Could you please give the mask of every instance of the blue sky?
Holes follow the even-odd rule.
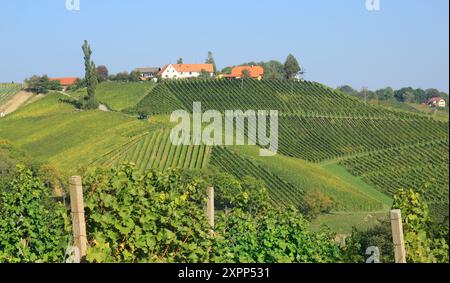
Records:
[[[229,0],[225,1],[187,0],[158,1],[154,0],[80,0],[81,11],[68,11],[65,7],[66,0],[0,0],[0,81],[20,81],[33,74],[47,74],[51,76],[81,76],[83,72],[81,45],[84,39],[89,40],[94,52],[94,60],[97,65],[106,64],[112,73],[132,69],[139,66],[161,66],[183,56],[185,64],[205,61],[208,50],[212,51],[219,68],[253,60],[257,61],[274,59],[283,61],[289,53],[293,53],[307,71],[306,79],[320,82],[334,87],[343,84],[349,84],[357,88],[366,86],[372,89],[387,86],[399,87],[408,86],[427,88],[434,87],[449,92],[449,0],[380,0],[382,10],[375,12],[366,11],[365,0]]]

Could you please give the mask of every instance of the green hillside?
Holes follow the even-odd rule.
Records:
[[[368,183],[373,185],[381,191],[389,195],[394,195],[399,188],[417,188],[428,181],[430,185],[425,192],[425,196],[432,207],[432,211],[439,215],[448,215],[449,199],[448,193],[449,183],[449,144],[448,139],[443,140],[384,150],[357,157],[342,160],[340,164],[346,168],[353,174],[360,177]]]
[[[160,84],[152,91],[134,107],[127,109],[132,112],[140,113],[144,113],[152,115],[165,114],[169,114],[175,110],[180,109],[188,109],[190,108],[185,108],[181,101],[177,99],[173,93],[167,88],[165,84]]]
[[[208,159],[211,149],[210,147],[203,145],[197,146],[193,145],[187,146],[173,146],[170,140],[170,131],[161,129],[139,137],[131,142],[120,147],[114,150],[94,161],[93,164],[98,164],[109,167],[121,164],[125,162],[129,162],[133,163],[142,171],[153,169],[157,169],[164,170],[170,168],[197,169],[201,169],[206,167],[208,163]]]
[[[302,207],[302,196],[305,192],[301,188],[285,181],[277,175],[272,173],[265,168],[254,163],[248,159],[240,156],[237,154],[225,148],[219,147],[214,147],[211,159],[211,165],[212,165],[239,178],[243,178],[245,176],[251,176],[264,181],[269,191],[269,196],[273,205],[280,206],[289,206]]]
[[[134,83],[118,82],[104,82],[99,84],[96,91],[96,96],[98,100],[102,103],[106,105],[113,110],[119,111],[135,106],[142,98],[146,96],[155,85],[154,83],[150,82],[138,82]],[[82,89],[73,92],[69,92],[70,96],[78,97],[86,95],[86,89]]]
[[[149,83],[101,83],[97,90],[98,99],[114,110],[149,114],[149,121],[138,120],[123,112],[79,111],[69,104],[61,102],[65,96],[58,94],[49,94],[44,98],[25,106],[10,116],[0,119],[0,138],[8,140],[38,160],[48,162],[60,170],[70,173],[88,165],[114,166],[124,162],[133,162],[142,171],[153,168],[164,169],[170,168],[203,169],[213,166],[241,178],[245,175],[250,175],[265,181],[273,206],[295,205],[301,207],[304,194],[310,191],[319,191],[330,197],[336,205],[334,215],[320,217],[337,224],[341,221],[351,219],[356,226],[366,214],[384,213],[389,207],[391,202],[390,195],[400,188],[420,186],[423,181],[430,181],[431,188],[427,198],[441,216],[448,207],[448,158],[443,157],[448,151],[448,123],[434,121],[423,116],[405,112],[393,111],[383,107],[366,105],[358,100],[316,83],[308,82],[257,81],[249,80],[209,80],[204,81],[177,81],[155,84]],[[232,110],[263,110],[276,109],[280,110],[279,125],[279,154],[274,157],[259,157],[257,146],[208,147],[204,146],[173,146],[169,139],[170,128],[169,115],[173,110],[182,109],[191,110],[193,101],[201,101],[203,109]],[[82,90],[69,94],[74,97],[84,94]]]
[[[280,129],[279,131],[280,151],[283,154],[315,162],[320,162],[322,161],[359,153],[401,146],[442,139],[448,135],[448,123],[438,122],[431,121],[427,119],[393,119],[371,118],[358,118],[306,117],[294,115],[280,117]]]
[[[423,117],[407,113],[401,113],[377,106],[365,105],[358,99],[333,90],[315,82],[266,81],[246,80],[215,80],[197,81],[181,80],[160,83],[154,91],[163,91],[165,96],[170,97],[169,101],[173,101],[174,98],[178,99],[186,109],[192,109],[193,102],[200,101],[203,109],[214,109],[222,112],[226,110],[246,110],[250,109],[263,110],[278,110],[282,114],[297,114],[309,116],[344,117],[355,117],[408,118],[418,119]],[[139,102],[139,109],[151,114],[161,105],[152,103],[152,93]],[[163,103],[165,112],[169,114],[175,109],[170,107],[171,103]]]
[[[354,157],[353,165],[366,162],[358,157],[384,150],[393,156],[398,156],[396,149],[411,146],[440,142],[448,147],[448,122],[440,122],[432,120],[421,114],[378,106],[365,104],[359,100],[314,82],[303,82],[236,80],[232,81],[222,80],[209,80],[207,81],[176,81],[159,84],[154,90],[155,94],[150,93],[138,104],[140,112],[155,113],[169,113],[176,109],[191,110],[193,101],[201,101],[203,109],[214,109],[220,111],[242,109],[263,110],[276,109],[280,111],[279,124],[279,153],[286,156],[318,163],[331,164],[340,160]],[[370,177],[355,173],[350,166],[344,166],[352,173],[373,185],[381,192],[389,195],[401,188],[418,187],[425,181],[429,181],[434,188],[434,196],[429,198],[439,215],[448,209],[448,177],[448,160],[437,158],[432,162],[419,152],[406,166],[390,167],[388,172],[371,173]],[[160,97],[162,107],[152,104],[156,97]],[[169,97],[168,103],[164,103],[163,97]],[[439,147],[438,154],[446,151]],[[428,170],[420,170],[426,165]],[[385,163],[391,162],[387,158]],[[180,101],[184,107],[180,107]],[[285,169],[284,165],[279,167]]]
[[[288,189],[290,193],[298,191],[302,194],[309,191],[319,191],[331,197],[338,211],[370,211],[386,209],[390,204],[390,199],[362,182],[355,184],[355,180],[344,180],[337,177],[321,167],[321,166],[298,159],[285,156],[279,154],[271,157],[263,157],[259,156],[259,148],[252,146],[234,146],[226,148],[233,154],[227,154],[233,158],[233,162],[225,163],[221,167],[232,173],[235,167],[238,172],[233,174],[239,174],[240,166],[235,165],[238,159],[245,159],[254,164],[253,167],[262,168],[289,185]],[[290,203],[295,199],[287,193],[281,194],[281,189],[277,194],[282,196],[278,198],[283,202]],[[214,158],[216,153],[216,149],[214,149],[212,158],[214,163]],[[298,207],[301,203],[301,199],[296,204]],[[249,170],[254,173],[257,170]]]
[[[89,161],[95,159],[97,155],[105,154],[118,144],[123,144],[137,135],[149,130],[149,125],[141,121],[127,117],[119,113],[94,111],[77,111],[72,105],[61,102],[63,95],[53,93],[40,100],[28,105],[11,115],[0,119],[0,137],[9,140],[15,145],[26,151],[37,160],[49,162],[64,171],[73,172],[80,167],[87,165]]]

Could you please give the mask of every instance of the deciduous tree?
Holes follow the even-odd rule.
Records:
[[[106,66],[105,65],[101,65],[97,67],[96,71],[97,77],[99,82],[103,82],[107,80],[109,75],[109,72]]]
[[[301,71],[300,65],[299,64],[296,58],[291,54],[289,54],[285,62],[284,66],[284,70],[288,79],[294,79]]]

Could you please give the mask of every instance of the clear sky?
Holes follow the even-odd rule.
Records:
[[[206,58],[208,50],[212,51],[219,68],[252,60],[256,61],[273,59],[284,61],[288,53],[293,53],[307,72],[306,79],[320,82],[334,87],[346,83],[358,88],[366,86],[372,89],[387,86],[396,88],[407,86],[427,88],[434,87],[449,92],[449,0],[380,0],[380,11],[367,11],[365,0],[230,0],[223,1],[203,0],[173,0],[169,1],[143,0],[80,0],[80,11],[67,11],[66,0],[0,0],[0,81],[21,81],[32,74],[47,74],[51,76],[80,76],[84,73],[81,47],[83,40],[87,39],[93,48],[95,64],[106,64],[112,74],[142,66],[161,66],[167,63],[174,63],[181,56],[185,63],[203,62]]]

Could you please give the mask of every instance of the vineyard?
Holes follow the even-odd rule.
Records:
[[[124,144],[152,128],[142,122],[115,112],[87,111],[76,111],[72,105],[60,101],[65,98],[62,94],[50,93],[43,98],[21,108],[12,114],[0,119],[0,136],[10,141],[21,149],[29,153],[34,159],[48,163],[65,173],[72,174],[77,168],[88,165],[90,161],[106,153],[118,144]]]
[[[442,192],[447,192],[448,159],[436,158],[424,159],[425,150],[414,156],[414,151],[422,144],[431,144],[435,147],[448,136],[448,123],[433,121],[422,115],[374,105],[366,105],[359,100],[314,82],[263,81],[247,80],[219,80],[191,81],[182,80],[161,83],[137,105],[134,111],[150,114],[168,114],[177,109],[192,109],[193,102],[201,101],[203,110],[214,109],[222,112],[226,110],[271,109],[279,110],[279,154],[316,163],[345,159],[340,164],[356,176],[360,177],[380,191],[389,195],[394,194],[398,189],[412,186],[416,188],[431,177],[432,191],[428,199],[441,211],[448,209],[448,201],[442,199]],[[210,163],[238,177],[248,174],[258,177],[266,181],[273,203],[300,204],[302,190],[272,174],[264,167],[243,158],[224,148],[214,148]],[[365,166],[370,156],[376,156],[383,169],[379,171],[369,167],[364,172],[355,171],[353,167]],[[403,166],[399,166],[393,161],[397,158],[410,160]],[[397,152],[399,148],[407,148],[411,145],[418,145],[410,148],[410,156],[405,152]],[[433,154],[440,154],[442,149],[437,148]]]
[[[0,83],[0,108],[7,102],[18,92],[19,92],[22,86],[18,84],[8,83]]]
[[[214,80],[206,81],[177,81],[161,83],[136,106],[135,111],[150,114],[168,114],[177,109],[192,109],[193,101],[201,101],[203,109],[214,109],[220,111],[242,109],[240,110],[277,109],[281,115],[279,119],[280,136],[279,140],[280,144],[279,152],[285,155],[303,159],[313,162],[318,162],[366,152],[439,139],[448,135],[448,123],[431,121],[423,116],[404,112],[392,111],[382,107],[366,105],[356,99],[332,90],[317,83],[307,82],[260,81],[248,80],[240,81]]]
[[[144,113],[153,115],[158,114],[168,114],[175,110],[180,109],[185,109],[184,105],[172,94],[164,84],[157,86],[154,90],[143,99],[134,107],[130,109],[131,112]]]
[[[168,114],[175,110],[180,108],[180,101],[185,109],[192,109],[193,102],[201,101],[203,109],[214,109],[219,111],[240,109],[277,110],[283,114],[296,114],[308,116],[347,117],[362,117],[371,118],[376,117],[385,119],[392,118],[396,119],[405,118],[411,118],[418,119],[423,117],[417,115],[392,111],[377,106],[365,105],[357,99],[335,91],[317,83],[308,82],[233,80],[182,81],[162,82],[154,90],[138,104],[138,109],[149,114],[155,113],[159,114],[163,113]]]
[[[297,187],[283,180],[276,175],[272,174],[264,168],[254,164],[251,161],[236,154],[223,147],[214,147],[212,156],[211,157],[211,165],[215,166],[231,174],[240,179],[246,176],[251,176],[264,181],[269,191],[269,196],[272,203],[276,206],[288,206],[292,205],[296,207],[301,207],[302,203],[302,196],[304,191]]]
[[[161,129],[150,134],[146,134],[116,149],[94,161],[97,164],[108,167],[119,165],[126,162],[134,163],[141,172],[152,169],[157,169],[164,170],[169,168],[200,169],[204,168],[207,164],[211,148],[204,145],[199,146],[193,145],[188,146],[184,145],[176,146],[171,143],[170,136],[170,131]]]
[[[353,174],[361,177],[367,182],[375,186],[381,191],[389,195],[393,195],[397,192],[399,188],[417,188],[426,182],[430,182],[430,186],[425,193],[425,197],[432,207],[431,211],[439,215],[448,215],[449,198],[448,194],[449,182],[449,145],[448,140],[442,140],[440,141],[423,143],[410,146],[389,149],[377,152],[370,153],[367,155],[343,160],[339,163]]]
[[[448,123],[434,122],[425,119],[413,120],[398,120],[346,118],[304,117],[293,115],[287,115],[280,117],[279,125],[279,152],[283,154],[315,162],[342,157],[355,154],[404,145],[435,140],[448,136]]]
[[[448,191],[448,159],[443,158],[441,152],[449,152],[443,148],[448,142],[448,123],[435,121],[413,113],[393,111],[380,106],[365,105],[357,99],[335,91],[317,83],[309,82],[230,80],[184,81],[180,80],[156,84],[136,83],[101,83],[98,89],[98,98],[112,109],[124,112],[78,111],[71,105],[62,102],[64,96],[57,94],[50,94],[38,101],[28,104],[11,115],[0,120],[0,136],[10,141],[39,161],[47,162],[64,172],[72,172],[90,165],[111,168],[127,162],[133,163],[140,172],[155,169],[165,170],[170,168],[199,169],[214,167],[231,174],[240,179],[248,175],[265,181],[271,204],[276,207],[296,206],[302,208],[304,196],[312,192],[319,192],[331,199],[336,213],[379,212],[389,206],[390,197],[401,188],[412,186],[416,188],[431,177],[429,192],[426,196],[430,203],[442,213],[448,206],[448,200],[443,197]],[[191,110],[193,101],[201,101],[203,111],[210,109],[223,110],[279,109],[279,145],[277,157],[260,160],[257,154],[259,148],[243,147],[173,146],[170,140],[170,129],[174,126],[169,121],[169,114],[174,110],[180,109]],[[150,114],[149,120],[139,119],[127,113]],[[84,90],[68,93],[74,97],[81,94]],[[348,174],[344,177],[338,169]],[[326,164],[333,164],[332,170]]]

